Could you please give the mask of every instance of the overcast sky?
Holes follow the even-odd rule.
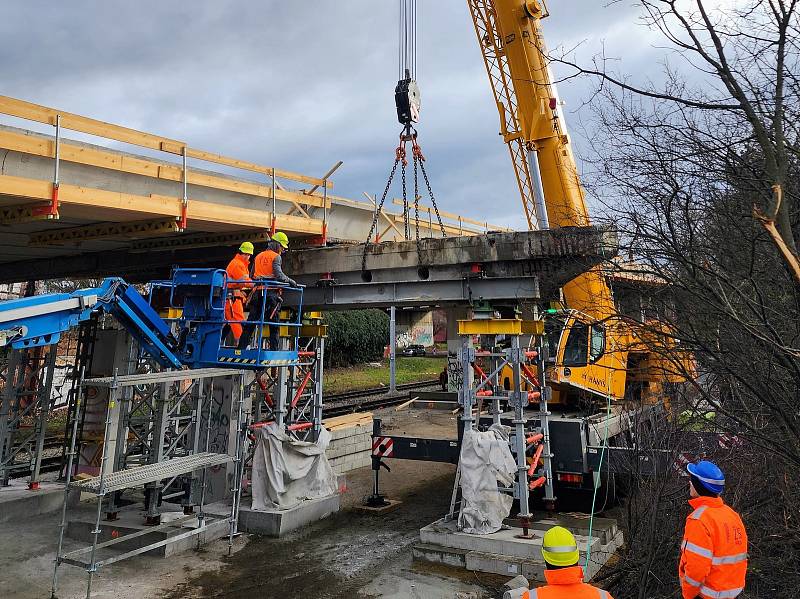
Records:
[[[335,179],[337,194],[362,199],[361,192],[380,193],[384,187],[398,133],[393,96],[397,67],[397,0],[158,0],[5,0],[0,28],[3,53],[0,93],[186,141],[190,146],[312,175],[322,175],[337,159],[345,162]],[[423,123],[418,127],[431,179],[442,209],[499,224],[523,228],[525,223],[507,151],[498,134],[498,118],[465,0],[420,0],[420,84],[423,97]],[[543,23],[549,47],[582,45],[580,55],[587,60],[605,44],[607,54],[622,58],[621,67],[629,73],[652,72],[659,57],[652,34],[636,24],[637,11],[629,1],[608,7],[606,0],[550,0],[551,17]],[[579,156],[586,151],[579,124],[592,116],[581,104],[590,94],[591,82],[574,80],[559,87]]]

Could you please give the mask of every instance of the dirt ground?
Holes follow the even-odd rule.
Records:
[[[420,528],[443,516],[448,511],[455,470],[453,465],[402,461],[391,461],[391,473],[381,471],[381,491],[390,498],[402,500],[402,504],[396,511],[381,515],[359,513],[357,507],[372,490],[372,470],[365,468],[347,473],[348,489],[342,499],[342,510],[330,518],[277,540],[252,536],[242,550],[224,561],[223,568],[195,576],[164,595],[164,599],[206,598],[219,597],[234,599],[256,597],[272,598],[315,597],[328,599],[393,597],[429,599],[461,597],[493,597],[505,579],[453,569],[413,563],[411,559],[411,546],[418,541]],[[455,436],[455,420],[448,411],[406,410],[398,413],[390,409],[382,413],[385,432],[450,439]]]
[[[243,534],[236,539],[232,557],[227,555],[227,538],[210,543],[198,552],[185,552],[167,559],[141,556],[102,568],[95,577],[92,597],[103,599],[265,598],[289,599],[295,597],[421,599],[486,598],[500,595],[496,591],[506,579],[411,562],[411,547],[418,539],[418,529],[443,516],[447,512],[455,469],[453,465],[402,461],[391,461],[391,474],[381,470],[382,492],[404,503],[395,511],[384,515],[360,514],[355,508],[372,489],[372,472],[368,467],[347,473],[348,489],[342,498],[342,510],[334,516],[278,540]],[[0,598],[37,599],[49,597],[60,514],[50,514],[26,521],[4,524],[0,529]],[[455,419],[450,413],[407,409],[396,413],[392,407],[383,413],[386,432],[444,438],[455,437]],[[78,568],[61,566],[58,598],[71,599],[85,596],[86,573]],[[80,546],[68,540],[66,550]]]

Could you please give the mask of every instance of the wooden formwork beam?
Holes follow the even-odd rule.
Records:
[[[88,207],[98,210],[98,217],[104,220],[112,220],[101,211],[121,211],[131,214],[140,214],[142,219],[161,217],[181,218],[182,198],[158,195],[142,196],[72,185],[61,183],[59,191],[59,206],[77,206]],[[188,218],[190,222],[228,225],[241,228],[270,228],[272,216],[270,211],[247,208],[232,208],[226,205],[189,198]],[[52,198],[52,182],[5,175],[0,175],[0,195],[4,195],[27,199],[34,205]],[[318,235],[322,233],[322,220],[280,215],[282,227],[292,232],[313,234]],[[24,204],[15,209],[23,210],[28,206]]]
[[[0,113],[45,124],[55,125],[58,117],[62,128],[72,130],[176,155],[182,155],[185,147],[187,157],[241,169],[279,177],[312,185],[324,185],[324,181],[319,178],[306,176],[283,169],[277,169],[200,150],[190,148],[186,142],[144,132],[36,104],[5,96],[0,96]],[[332,188],[332,183],[328,182],[328,187]]]
[[[175,218],[162,219],[130,222],[114,223],[109,222],[83,226],[58,229],[36,233],[29,235],[29,244],[33,246],[60,245],[68,243],[110,238],[112,237],[135,238],[144,236],[149,237],[179,232],[178,224]]]

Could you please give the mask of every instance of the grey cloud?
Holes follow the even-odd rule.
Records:
[[[311,174],[321,174],[338,159],[346,163],[336,178],[336,193],[359,198],[362,191],[381,192],[390,167],[399,129],[394,116],[393,89],[396,78],[397,3],[387,0],[322,0],[301,2],[236,0],[151,1],[17,0],[4,2],[0,33],[3,54],[2,93],[187,141],[193,146]],[[421,0],[420,82],[423,94],[423,120],[419,132],[434,187],[442,209],[498,224],[523,227],[524,221],[506,148],[498,135],[498,118],[465,1]],[[550,2],[552,15],[544,24],[548,45],[572,47],[584,40],[577,53],[587,60],[605,38],[612,53],[629,54],[639,35],[634,27],[635,11],[628,5],[607,6],[593,0]],[[589,116],[578,108],[592,87],[585,81],[570,81],[560,88],[571,120]],[[644,44],[625,65],[634,71],[644,69],[657,53]],[[576,138],[579,156],[586,141]]]

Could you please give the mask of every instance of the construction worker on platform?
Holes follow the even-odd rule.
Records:
[[[250,261],[254,252],[254,245],[247,241],[241,244],[235,255],[226,267],[228,295],[225,305],[225,318],[228,322],[223,329],[222,337],[225,338],[230,331],[233,340],[233,345],[237,345],[241,336],[243,328],[242,323],[245,319],[244,304],[247,290],[252,286],[250,275]]]
[[[542,543],[542,555],[545,561],[546,568],[544,573],[547,582],[545,586],[528,590],[523,595],[523,599],[613,599],[608,592],[583,582],[583,568],[578,565],[579,555],[576,539],[570,531],[560,526],[551,527],[545,534]]]
[[[723,473],[719,467],[707,460],[686,466],[690,477],[690,504],[693,509],[687,518],[679,563],[679,575],[683,599],[728,599],[737,597],[744,590],[747,567],[747,535],[741,518],[735,511],[725,504],[720,496],[724,488],[725,482]]]
[[[288,247],[288,238],[285,233],[278,231],[271,238],[266,250],[258,254],[255,259],[253,271],[253,280],[268,279],[288,284],[293,287],[297,287],[297,283],[283,272],[281,255]],[[280,317],[280,309],[283,301],[280,289],[272,288],[265,291],[261,289],[254,292],[249,305],[249,321],[260,321],[263,307],[265,321],[277,322]],[[279,325],[269,325],[269,349],[276,352],[279,348]],[[245,349],[249,344],[256,325],[252,324],[246,324],[237,348]]]

